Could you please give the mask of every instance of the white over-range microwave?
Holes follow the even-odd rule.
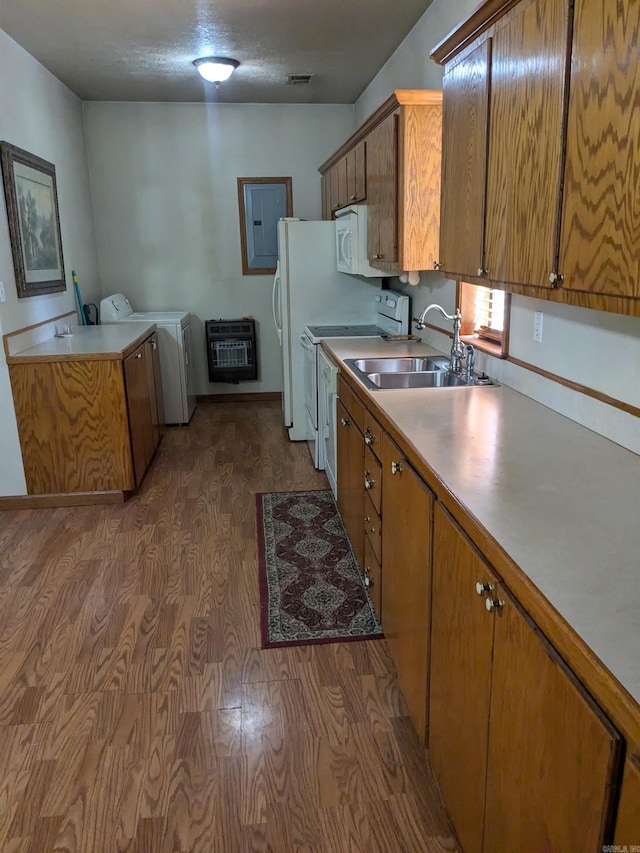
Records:
[[[367,277],[386,277],[390,274],[371,267],[368,262],[367,247],[367,207],[363,205],[353,205],[337,211],[335,220],[337,261],[337,271]]]

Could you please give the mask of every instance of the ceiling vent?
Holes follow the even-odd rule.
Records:
[[[309,84],[311,79],[314,76],[311,74],[290,74],[287,78],[287,85],[304,85]]]

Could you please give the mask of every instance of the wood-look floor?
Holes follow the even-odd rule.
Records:
[[[425,759],[405,713],[384,640],[260,651],[255,506],[255,492],[328,487],[324,474],[313,470],[305,444],[286,441],[278,403],[201,404],[189,428],[168,430],[138,494],[125,505],[0,513],[0,850],[15,853],[102,853],[108,851],[205,853],[406,853],[457,849]]]

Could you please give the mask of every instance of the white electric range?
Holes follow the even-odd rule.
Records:
[[[376,295],[377,324],[313,325],[307,326],[300,338],[305,357],[304,366],[305,399],[307,426],[307,442],[315,467],[325,470],[335,497],[337,489],[336,403],[337,391],[337,369],[318,344],[325,339],[347,337],[374,337],[409,334],[410,300],[406,295],[389,290]]]

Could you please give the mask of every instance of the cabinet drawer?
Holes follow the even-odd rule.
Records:
[[[380,565],[375,555],[368,537],[365,537],[364,554],[364,568],[365,584],[368,580],[368,592],[377,616],[378,620],[382,622],[381,603],[381,584],[382,578]]]
[[[381,449],[380,448],[381,443],[382,429],[376,419],[365,409],[363,427],[364,443],[370,448],[378,460],[380,460]]]
[[[382,559],[381,534],[381,521],[380,516],[367,493],[364,500],[364,517],[365,547],[367,542],[375,555],[378,562],[381,563]]]
[[[378,461],[369,447],[365,445],[364,454],[364,487],[372,502],[377,512],[381,513],[381,491],[382,469],[381,465]]]
[[[350,386],[341,374],[338,374],[337,387],[338,398],[340,399],[360,432],[363,432],[365,413],[364,406],[359,399],[353,392]]]

